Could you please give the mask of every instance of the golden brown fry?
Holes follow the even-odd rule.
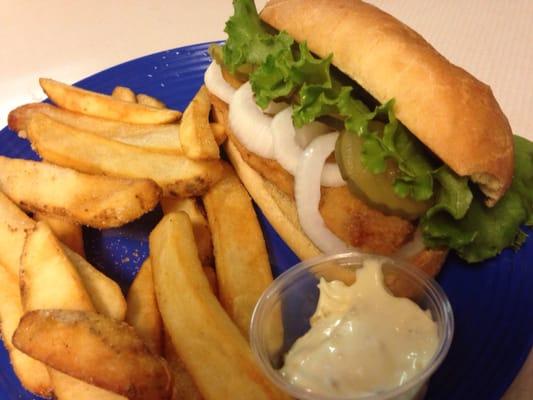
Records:
[[[180,139],[184,154],[191,159],[200,160],[216,159],[220,158],[220,152],[209,124],[209,120],[210,104],[208,90],[203,85],[184,112],[181,124],[180,135]]]
[[[188,372],[185,365],[176,352],[173,346],[171,339],[168,334],[164,331],[164,356],[168,363],[173,379],[173,386],[171,400],[201,400],[203,399],[194,381]]]
[[[74,127],[80,130],[96,133],[106,137],[113,137],[142,135],[159,130],[163,131],[170,130],[172,134],[179,135],[178,130],[179,125],[174,123],[168,124],[139,124],[127,123],[119,121],[106,120],[101,118],[89,116],[63,109],[47,103],[31,103],[19,107],[11,111],[8,116],[8,125],[11,130],[18,132],[27,130],[27,126],[32,116],[38,113],[46,115],[51,118],[66,125]]]
[[[156,108],[158,108],[162,109],[167,108],[165,103],[158,99],[154,97],[144,94],[141,93],[136,95],[136,101],[140,104]]]
[[[92,117],[62,109],[46,103],[32,103],[14,109],[9,113],[8,122],[10,129],[18,132],[21,137],[26,137],[27,126],[31,117],[38,113],[43,114],[61,123],[83,131],[91,132],[113,140],[141,147],[150,150],[172,154],[183,154],[179,137],[179,124],[162,124],[157,125],[139,124],[133,124]],[[211,123],[211,127],[218,145],[222,144],[226,138],[224,126],[218,123]]]
[[[6,265],[6,260],[11,263],[10,271],[14,277],[19,277],[19,263],[22,255],[27,233],[32,232],[36,229],[35,222],[14,205],[11,201],[0,192],[0,250],[0,261]],[[125,311],[125,302],[120,289],[116,283],[98,271],[80,256],[62,246],[61,247],[80,275],[84,287],[88,289],[90,297],[97,305],[97,310],[102,313],[118,319],[124,319]],[[44,250],[55,252],[62,261],[66,263],[61,257],[61,253],[56,245],[57,241],[53,236],[50,230],[40,226],[40,232],[46,231],[46,242],[54,244],[48,248],[43,244]],[[54,284],[61,284],[60,278],[65,275],[59,274],[58,279],[48,290],[54,291]],[[33,267],[40,268],[41,264],[37,263]],[[50,279],[54,281],[53,275]]]
[[[12,343],[12,336],[16,329],[23,314],[22,304],[21,304],[18,278],[12,274],[0,263],[0,318],[2,339],[6,348],[9,353],[11,364],[15,373],[26,390],[44,397],[51,397],[52,385],[46,366],[40,362],[31,358],[14,347]]]
[[[180,358],[182,359],[204,398],[209,400],[224,399],[276,399],[287,398],[263,374],[259,368],[246,341],[238,329],[227,315],[212,292],[199,260],[195,244],[192,226],[187,214],[180,212],[166,215],[151,233],[149,238],[151,259],[157,300],[165,327]]]
[[[80,225],[62,218],[38,212],[33,214],[33,218],[38,221],[42,221],[46,222],[53,232],[54,234],[61,242],[80,255],[84,257],[84,246],[82,228]]]
[[[10,269],[13,276],[19,277],[19,262],[22,255],[27,232],[33,232],[36,228],[35,222],[20,210],[0,192],[0,248],[2,248],[0,259],[10,261],[12,265]],[[125,302],[120,289],[116,283],[98,271],[80,256],[62,246],[62,249],[66,254],[79,273],[84,286],[88,289],[91,299],[96,302],[98,311],[119,319],[124,319],[125,309]],[[46,231],[46,237],[43,251],[57,254],[57,258],[66,263],[62,258],[59,247],[55,245],[57,242],[49,228],[40,227],[38,231],[42,234]],[[59,274],[56,282],[53,273],[50,278],[52,285],[48,290],[54,292],[54,284],[62,284],[60,279],[64,274]],[[37,264],[31,265],[37,269],[42,266],[39,260]],[[48,249],[46,242],[53,244]],[[26,259],[30,256],[25,254]]]
[[[126,322],[135,328],[137,332],[154,354],[162,354],[162,343],[163,327],[160,313],[156,301],[150,260],[149,258],[144,261],[135,278],[129,290],[127,297],[127,307]]]
[[[228,105],[220,99],[211,93],[209,93],[209,97],[211,104],[211,113],[214,122],[219,123],[224,127],[228,126]]]
[[[272,281],[272,275],[266,247],[261,229],[250,198],[248,194],[231,167],[227,166],[224,178],[207,192],[203,197],[213,241],[220,302],[247,339],[252,314],[256,303],[263,292]]]
[[[66,400],[70,399],[77,400],[127,400],[126,397],[120,395],[87,383],[53,369],[49,368],[50,373],[52,377],[54,385],[54,397],[60,400]]]
[[[222,124],[215,122],[211,122],[210,125],[212,131],[216,141],[219,146],[224,143],[227,137],[226,133],[225,128]]]
[[[168,109],[159,109],[139,104],[122,101],[109,96],[72,86],[50,79],[40,78],[39,82],[42,88],[53,103],[68,110],[106,119],[115,120],[132,123],[149,124],[169,123],[178,120],[181,115],[180,111]]]
[[[213,247],[208,223],[204,214],[200,208],[200,206],[195,198],[162,197],[161,204],[164,214],[181,211],[187,213],[193,226],[193,230],[199,255],[202,265],[213,265]]]
[[[75,268],[65,254],[62,246],[55,237],[49,227],[43,222],[37,222],[32,230],[28,232],[21,258],[20,273],[20,284],[22,304],[25,310],[31,310],[43,308],[62,308],[87,309],[92,310],[93,305],[82,281]]]
[[[76,269],[93,304],[96,311],[105,316],[118,320],[124,320],[126,316],[127,305],[121,289],[117,283],[108,277],[93,266],[81,256],[64,245],[63,250],[68,259]]]
[[[159,153],[179,156],[183,154],[179,137],[169,130],[166,129],[161,131],[155,130],[149,133],[136,135],[119,136],[111,137],[112,140],[123,143],[143,148],[143,149]],[[176,132],[178,131],[178,127],[176,125]]]
[[[45,223],[39,221],[28,234],[24,246],[20,269],[20,289],[23,307],[26,312],[38,309],[64,309],[94,311],[94,307],[77,271],[65,254],[62,247]],[[61,373],[53,368],[48,369],[51,378],[55,396],[59,399],[94,400],[124,400],[122,396],[101,389]]]
[[[222,166],[219,161],[194,161],[181,156],[154,153],[137,147],[120,143],[66,126],[40,114],[36,114],[31,120],[28,129],[28,136],[37,152],[47,161],[89,173],[100,173],[127,178],[151,178],[163,189],[163,194],[185,197],[200,195],[220,179],[222,171]]]
[[[218,286],[217,281],[216,272],[214,268],[209,266],[204,266],[203,269],[206,276],[209,282],[212,291],[215,296],[218,296]]]
[[[160,190],[153,181],[146,179],[124,179],[81,173],[71,169],[45,163],[20,159],[13,159],[0,156],[0,189],[16,203],[27,210],[49,214],[62,217],[74,222],[98,228],[117,227],[134,220],[155,207],[159,201]]]
[[[136,96],[132,89],[122,86],[116,86],[113,90],[111,96],[112,97],[126,102],[135,103],[137,102]]]
[[[45,366],[13,348],[11,338],[23,313],[18,279],[20,266],[20,260],[23,250],[27,232],[33,229],[35,222],[25,214],[0,191],[0,262],[3,274],[0,278],[0,321],[2,325],[2,333],[5,345],[8,350],[13,367],[23,386],[31,392],[44,396],[49,396],[52,390],[52,383]]]
[[[133,328],[125,323],[108,318],[93,312],[70,310],[34,310],[24,315],[13,337],[13,344],[23,352],[55,369],[86,382],[90,382],[100,387],[128,397],[129,399],[160,400],[170,397],[171,379],[165,360],[152,353],[137,334]]]
[[[19,274],[19,270],[20,258],[22,253],[27,232],[33,229],[35,222],[30,218],[21,210],[6,196],[0,190],[0,261],[8,270],[13,276],[18,278]]]

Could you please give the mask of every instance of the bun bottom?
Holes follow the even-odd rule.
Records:
[[[322,254],[320,250],[315,246],[303,231],[298,221],[296,206],[294,200],[269,181],[264,178],[244,161],[240,153],[233,142],[229,138],[224,145],[228,157],[244,185],[269,222],[284,241],[302,261]],[[436,276],[440,270],[447,256],[447,250],[437,250],[425,249],[405,260],[432,276]]]
[[[241,180],[256,203],[265,215],[269,222],[284,241],[294,252],[301,259],[308,259],[320,255],[321,251],[317,248],[305,234],[299,224],[296,207],[295,203],[292,198],[279,189],[272,183],[264,178],[244,161],[239,152],[231,140],[227,140],[225,144],[226,153]]]

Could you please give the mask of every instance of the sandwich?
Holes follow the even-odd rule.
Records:
[[[222,45],[213,45],[210,50],[213,61],[206,72],[205,83],[211,95],[216,117],[227,126],[228,140],[225,146],[227,155],[250,194],[278,234],[301,259],[352,248],[367,252],[403,257],[433,276],[437,274],[450,249],[468,262],[478,262],[497,255],[506,247],[519,248],[527,235],[520,227],[533,224],[533,143],[512,134],[510,125],[489,87],[447,60],[417,33],[390,15],[359,0],[270,0],[259,15],[252,0],[234,0],[234,14],[226,24],[227,41]]]

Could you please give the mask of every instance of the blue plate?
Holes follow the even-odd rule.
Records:
[[[530,237],[518,253],[506,249],[499,257],[483,263],[468,265],[451,254],[438,279],[449,297],[454,311],[456,322],[455,336],[448,357],[431,380],[427,399],[477,399],[499,399],[516,375],[526,359],[533,342],[533,241]],[[209,44],[197,44],[150,55],[111,68],[78,82],[81,87],[109,94],[116,85],[128,86],[136,92],[147,93],[163,100],[169,107],[183,110],[203,81],[203,73],[210,61],[207,50]],[[126,292],[141,263],[147,255],[148,248],[147,235],[161,217],[161,210],[157,210],[122,228],[102,231],[85,229],[84,234],[87,257],[92,263],[118,282]],[[279,274],[299,260],[273,230],[260,213],[260,219],[265,235],[274,274]],[[23,390],[11,369],[7,353],[1,348],[0,353],[0,398],[19,399],[39,399]],[[13,157],[38,159],[26,141],[20,139],[5,127],[0,133],[0,154]]]

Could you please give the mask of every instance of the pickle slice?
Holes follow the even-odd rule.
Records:
[[[364,167],[360,159],[362,150],[362,139],[355,134],[345,131],[340,134],[336,144],[335,157],[343,177],[347,182],[348,187],[351,192],[377,209],[387,214],[395,215],[409,219],[416,219],[423,215],[432,205],[432,201],[417,201],[410,198],[401,198],[394,191],[394,182],[399,171],[396,163],[390,162],[386,171],[380,174],[373,174]]]

